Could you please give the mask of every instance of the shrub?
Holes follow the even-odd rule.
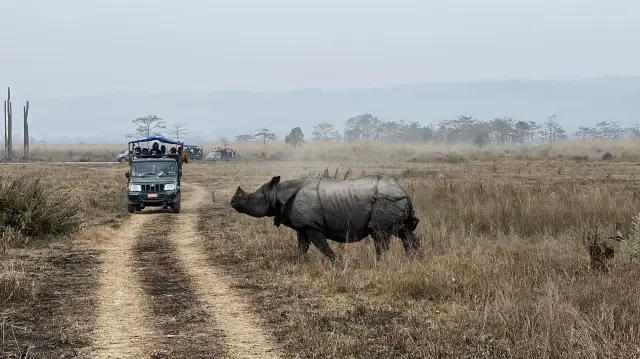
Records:
[[[43,183],[39,176],[35,177],[24,175],[16,178],[0,178],[0,235],[4,234],[10,227],[12,231],[17,231],[21,234],[28,237],[35,237],[51,235],[62,235],[71,233],[78,229],[81,222],[79,214],[79,208],[76,203],[70,200],[70,191]]]
[[[605,152],[602,156],[602,160],[608,161],[613,159],[614,158],[612,154],[609,152]]]

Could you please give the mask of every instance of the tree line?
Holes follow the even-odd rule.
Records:
[[[538,143],[551,143],[569,138],[569,134],[559,122],[557,114],[552,114],[542,122],[517,120],[511,117],[499,117],[489,120],[483,120],[470,116],[462,115],[453,119],[441,121],[435,124],[424,125],[418,122],[384,121],[368,112],[348,119],[342,133],[332,123],[322,122],[313,126],[311,134],[312,140],[329,141],[343,141],[347,142],[360,141],[387,143],[423,144],[428,143],[469,143],[482,147],[488,144],[513,145],[534,145]],[[572,135],[579,139],[618,140],[624,138],[640,139],[640,124],[629,127],[622,127],[619,122],[602,121],[591,127],[581,126]],[[300,127],[295,127],[284,141],[294,147],[300,146],[304,141]],[[236,135],[237,142],[246,142],[258,137],[264,139],[268,129],[262,129],[257,135]],[[267,138],[275,140],[275,135]]]
[[[517,120],[511,117],[499,117],[489,120],[480,120],[474,117],[463,115],[453,119],[441,121],[435,124],[424,125],[418,122],[384,121],[369,112],[347,119],[342,134],[332,123],[322,122],[312,127],[312,140],[321,141],[342,141],[346,142],[365,141],[369,142],[418,144],[433,143],[454,143],[465,142],[481,147],[491,143],[505,145],[548,143],[568,139],[569,135],[559,122],[557,114],[551,115],[543,122]],[[600,121],[594,127],[580,126],[572,135],[581,140],[593,139],[618,141],[623,138],[640,139],[640,124],[624,128],[619,122]],[[126,137],[159,135],[167,127],[164,120],[155,115],[150,115],[132,120],[136,126],[135,134]],[[263,128],[253,133],[248,133],[235,136],[235,142],[261,141],[265,147],[268,142],[275,141],[279,138],[267,128]],[[294,148],[302,146],[305,141],[301,127],[294,127],[285,137],[284,142]],[[186,125],[176,122],[169,131],[171,136],[180,139],[186,135]],[[224,137],[219,139],[226,147],[229,141]]]

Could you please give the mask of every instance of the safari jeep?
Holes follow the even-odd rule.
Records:
[[[133,155],[129,158],[130,170],[124,174],[128,181],[128,213],[140,211],[146,207],[163,207],[163,209],[171,208],[174,213],[180,213],[181,194],[182,160],[180,154],[170,153],[139,154],[131,148]],[[172,144],[182,146],[181,142],[175,141],[159,136],[155,136],[131,142],[129,147],[141,142],[156,142]]]
[[[172,158],[137,158],[132,161],[128,175],[129,180],[128,195],[128,212],[132,214],[135,210],[139,211],[146,207],[156,207],[161,206],[165,209],[170,207],[174,213],[179,213],[180,209],[181,194],[180,185],[180,174],[177,161]]]

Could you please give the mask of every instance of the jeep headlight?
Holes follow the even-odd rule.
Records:
[[[141,185],[135,184],[131,184],[129,187],[129,191],[134,192],[140,192],[141,190]]]
[[[167,191],[171,191],[176,189],[176,184],[166,184],[164,188]]]

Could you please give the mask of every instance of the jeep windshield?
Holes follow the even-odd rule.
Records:
[[[159,178],[172,177],[177,177],[178,170],[176,161],[173,160],[169,161],[152,161],[136,162],[132,163],[131,173],[131,177],[136,177],[140,178],[153,177]]]

